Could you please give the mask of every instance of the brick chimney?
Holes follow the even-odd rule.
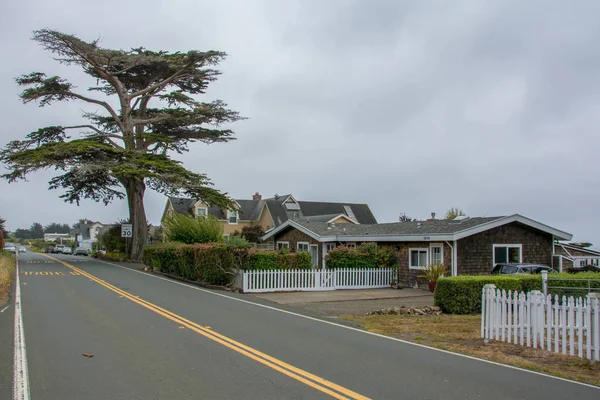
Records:
[[[262,196],[257,192],[253,195],[252,200],[261,200],[262,198]]]

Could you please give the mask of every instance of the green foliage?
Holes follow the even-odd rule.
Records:
[[[559,296],[559,297],[566,296],[582,297],[588,295],[588,286],[593,289],[600,289],[600,272],[580,272],[578,273],[571,273],[549,274],[548,293]],[[556,287],[561,287],[561,289],[557,289]]]
[[[99,252],[94,253],[94,257],[110,261],[119,262],[126,262],[130,261],[127,256],[127,254],[119,251],[113,251],[109,252],[104,253],[106,254],[97,253]]]
[[[436,264],[431,264],[426,267],[422,270],[422,275],[418,276],[420,277],[428,279],[428,281],[433,282],[437,282],[439,278],[441,278],[447,271],[446,266],[440,263],[434,263]]]
[[[244,237],[236,235],[232,235],[227,238],[226,242],[228,246],[235,248],[243,248],[248,249],[252,246],[250,244]]]
[[[158,270],[163,273],[206,284],[221,285],[229,284],[233,279],[237,270],[242,269],[247,265],[248,252],[244,249],[235,249],[223,243],[185,244],[167,243],[165,244],[147,246],[144,250],[143,257],[144,264]]]
[[[164,231],[168,241],[175,242],[179,242],[187,244],[202,243],[221,242],[224,240],[223,233],[223,224],[215,217],[210,215],[205,218],[195,218],[192,216],[184,214],[175,213],[171,216],[166,218],[163,223]]]
[[[509,275],[504,276],[460,276],[440,278],[437,282],[434,294],[435,305],[439,306],[444,313],[455,314],[468,314],[480,312],[481,308],[482,289],[485,284],[495,284],[497,288],[502,289],[515,291],[522,291],[541,290],[541,276],[533,275]]]
[[[394,267],[396,259],[393,251],[386,247],[379,247],[374,243],[363,243],[355,248],[343,246],[337,247],[329,252],[326,258],[327,268],[331,269],[344,268],[369,268],[378,267],[385,268]]]
[[[264,234],[265,233],[263,229],[260,225],[252,224],[253,225],[248,225],[243,227],[241,231],[241,236],[242,236],[249,242],[253,243],[257,243],[259,240]]]
[[[266,270],[289,269],[302,269],[307,270],[312,269],[312,259],[309,253],[301,251],[294,253],[289,252],[285,253],[278,251],[263,251],[252,249],[249,252],[249,262],[247,268],[249,270]]]
[[[454,219],[459,216],[465,216],[465,214],[461,209],[452,207],[446,213],[444,218],[448,220],[450,220]]]
[[[44,232],[43,226],[39,223],[36,222],[31,225],[29,229],[20,229],[20,228],[15,231],[15,237],[21,239],[36,239],[43,238]]]
[[[5,226],[6,220],[0,217],[0,234],[5,238],[7,238],[9,235],[7,230],[6,232]]]
[[[104,232],[97,237],[99,247],[104,249],[108,252],[127,253],[126,242],[126,238],[121,237],[121,223],[127,223],[127,221],[117,221],[114,225]]]
[[[45,233],[70,233],[71,228],[70,228],[69,224],[51,223],[46,226],[43,229]]]

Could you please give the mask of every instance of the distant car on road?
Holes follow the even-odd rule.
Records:
[[[539,264],[518,264],[498,264],[494,267],[490,273],[490,275],[504,275],[527,274],[538,274],[543,271],[547,271],[549,273],[555,273],[555,270],[545,265]]]
[[[90,254],[90,250],[87,248],[82,247],[78,247],[74,250],[73,255],[83,255],[87,256]]]
[[[27,251],[26,247],[22,246],[20,246],[18,250],[20,254],[21,253],[27,253]]]
[[[12,252],[12,253],[16,254],[17,252],[18,251],[16,246],[12,244],[5,244],[3,250],[4,248],[4,251]]]

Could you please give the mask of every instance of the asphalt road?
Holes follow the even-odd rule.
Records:
[[[83,257],[52,255],[56,259],[68,263],[70,267],[42,255],[30,253],[19,257],[24,333],[26,343],[31,399],[66,399],[299,399],[348,398],[399,399],[551,399],[600,398],[599,389],[405,343],[277,310],[289,308],[246,296],[195,288]],[[10,314],[0,316],[0,334],[7,324]],[[4,350],[0,355],[0,374],[8,370],[1,360],[7,356]],[[0,398],[4,398],[3,387],[0,379]]]

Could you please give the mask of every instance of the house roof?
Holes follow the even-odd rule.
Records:
[[[261,200],[254,200],[238,199],[234,200],[240,205],[240,220],[246,220],[255,221],[259,219],[264,206],[268,208],[276,227],[281,225],[291,219],[314,219],[315,217],[330,216],[325,221],[342,214],[361,224],[377,224],[376,220],[367,204],[322,202],[304,201],[296,201],[299,205],[299,210],[295,209],[288,209],[284,203],[289,197],[295,201],[292,195],[288,194]],[[194,199],[170,197],[169,198],[175,212],[193,214],[193,207],[196,202]],[[208,214],[213,215],[220,219],[227,219],[223,209],[218,207],[208,207]],[[354,215],[349,215],[348,209]]]
[[[331,224],[313,219],[309,221],[301,219],[295,221],[291,220],[268,232],[263,236],[262,241],[267,239],[289,227],[293,227],[320,241],[413,241],[436,240],[456,240],[510,223],[517,222],[527,225],[552,235],[559,239],[570,240],[571,234],[561,231],[525,217],[517,214],[511,216],[497,217],[475,217],[458,220],[432,220],[416,222],[404,222],[373,224]]]
[[[600,256],[600,251],[589,247],[578,246],[576,245],[565,243],[558,243],[556,244],[568,250],[572,250],[587,253],[591,255],[598,256]]]

